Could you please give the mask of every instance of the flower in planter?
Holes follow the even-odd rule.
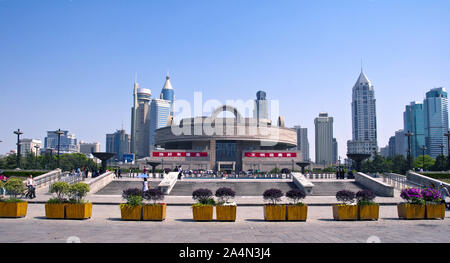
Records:
[[[130,189],[125,189],[122,194],[122,198],[126,200],[127,201],[126,204],[121,204],[121,206],[125,205],[132,206],[138,206],[142,205],[143,197],[143,193],[141,189],[137,188],[128,188]]]
[[[439,191],[435,189],[431,188],[424,188],[426,189],[422,189],[421,194],[423,199],[426,203],[433,204],[439,204],[441,201],[441,195]]]
[[[351,191],[347,190],[341,190],[336,193],[336,199],[341,202],[342,202],[343,205],[352,205],[355,201],[355,193]]]
[[[271,188],[273,189],[269,189],[264,192],[263,195],[264,200],[270,200],[272,205],[276,205],[276,203],[281,201],[281,197],[283,196],[283,192],[279,189]]]
[[[304,205],[304,203],[299,200],[301,200],[305,198],[306,196],[305,192],[299,189],[292,189],[286,193],[286,197],[291,200],[294,205]]]
[[[374,200],[376,197],[375,193],[369,190],[363,190],[356,193],[357,204],[360,205],[373,205],[375,204]]]
[[[161,190],[157,189],[149,189],[148,191],[144,192],[143,197],[144,199],[153,201],[153,205],[156,205],[156,202],[164,199],[164,195]]]
[[[192,194],[192,198],[198,202],[196,205],[215,205],[215,202],[213,198],[212,199],[213,194],[211,190],[207,189],[203,189],[202,188],[195,190]]]
[[[235,193],[232,189],[225,187],[223,187],[216,190],[215,196],[219,199],[218,204],[223,205],[236,205],[236,203],[234,202],[229,202],[230,199],[235,197]]]
[[[423,196],[422,195],[420,189],[414,188],[406,188],[401,191],[400,197],[406,201],[411,204],[418,204],[420,205],[424,204]]]

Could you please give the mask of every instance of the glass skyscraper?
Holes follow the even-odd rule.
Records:
[[[66,130],[61,132],[63,132],[60,137],[60,152],[63,153],[73,153],[78,152],[77,140],[74,135],[69,133],[70,132]],[[47,131],[47,137],[45,137],[44,142],[44,148],[46,149],[50,149],[57,150],[58,148],[58,136],[55,131]]]
[[[150,107],[151,120],[150,123],[150,145],[151,149],[154,149],[155,144],[155,140],[154,136],[155,130],[164,127],[168,126],[168,122],[170,114],[171,105],[170,101],[161,99],[152,99]]]
[[[117,130],[115,133],[106,135],[106,152],[111,152],[116,154],[117,155],[112,158],[112,160],[120,161],[124,162],[124,154],[126,154],[130,153],[130,144],[131,140],[130,135],[126,134],[125,130]]]
[[[444,155],[447,155],[447,140],[444,134],[448,132],[448,104],[447,93],[445,89],[441,87],[439,88],[435,88],[426,93],[426,97],[424,100],[424,119],[425,123],[424,127],[425,135],[425,143],[427,148],[426,153],[432,157],[435,158],[443,152]],[[441,144],[444,146],[441,150]]]
[[[166,100],[170,102],[170,115],[173,116],[174,112],[174,105],[173,107],[174,99],[174,91],[171,84],[169,76],[166,76],[166,80],[160,95],[160,99]]]
[[[416,102],[411,102],[410,105],[406,105],[405,111],[403,115],[404,123],[404,131],[414,133],[410,138],[411,156],[415,158],[422,154],[422,148],[425,144],[425,133],[424,110],[424,104]]]

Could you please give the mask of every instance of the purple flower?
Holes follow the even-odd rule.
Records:
[[[420,190],[421,189],[413,188],[406,188],[401,191],[400,197],[405,200],[409,203],[418,204],[423,204],[423,196]]]
[[[441,200],[441,196],[439,191],[435,189],[431,188],[426,188],[421,191],[421,195],[422,194],[424,200],[428,202],[440,202]]]

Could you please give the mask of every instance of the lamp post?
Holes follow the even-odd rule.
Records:
[[[414,135],[414,134],[409,131],[404,135],[408,137],[408,157],[407,155],[408,161],[408,170],[412,169],[411,168],[411,152],[410,137]]]
[[[447,169],[450,170],[450,131],[446,132],[448,133],[444,133],[444,136],[448,137],[447,138],[447,151],[448,149],[447,158]]]
[[[60,136],[65,133],[59,129],[56,131],[55,132],[58,136],[58,148],[57,152],[58,162],[58,168],[60,168]]]
[[[35,165],[37,169],[38,157],[38,149],[40,148],[39,145],[34,145],[35,151],[35,158],[36,162]]]
[[[24,133],[18,129],[17,131],[13,131],[15,132],[13,133],[17,135],[17,168],[20,168],[20,156],[21,154],[20,149],[21,151],[20,144],[20,135]]]
[[[422,167],[423,171],[425,171],[424,164],[425,166],[424,162],[425,150],[427,149],[425,145],[423,145],[422,148],[423,155],[421,156],[423,156],[422,160],[423,158],[423,163]]]
[[[441,143],[439,147],[441,148],[441,156],[443,156],[443,151],[444,145]]]

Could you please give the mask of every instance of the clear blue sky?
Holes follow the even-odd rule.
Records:
[[[351,90],[360,72],[361,57],[364,62],[364,71],[375,87],[379,147],[385,146],[395,130],[402,128],[404,107],[411,101],[422,100],[427,90],[439,86],[450,87],[450,1],[336,0],[331,1],[197,0],[164,1],[66,0],[0,0],[0,141],[0,154],[16,148],[14,131],[18,128],[24,131],[24,138],[44,139],[47,130],[67,129],[75,134],[79,140],[100,142],[105,150],[105,135],[123,127],[129,132],[134,74],[137,71],[140,87],[152,89],[153,97],[158,97],[168,70],[177,99],[193,100],[193,92],[203,92],[203,100],[254,99],[257,90],[266,90],[268,99],[280,100],[280,113],[284,115],[288,126],[299,125],[309,128],[310,154],[314,161],[314,118],[324,110],[335,118],[334,132],[339,144],[339,156],[345,156],[347,139],[351,139]]]

